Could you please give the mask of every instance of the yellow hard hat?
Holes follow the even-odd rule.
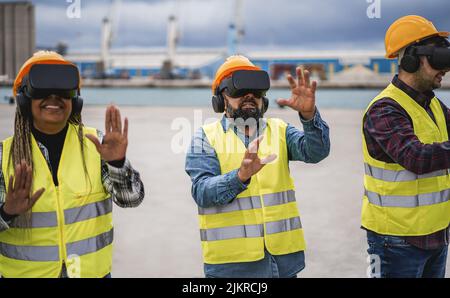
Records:
[[[420,16],[414,15],[409,15],[397,19],[388,29],[386,33],[385,40],[386,58],[396,58],[401,49],[409,45],[420,41],[428,37],[435,36],[448,37],[450,33],[448,32],[439,32],[435,27],[432,22]]]
[[[225,62],[220,66],[216,73],[215,78],[212,85],[212,91],[214,95],[216,90],[216,89],[220,84],[223,79],[229,76],[234,72],[240,70],[262,70],[253,64],[247,57],[240,55],[234,55],[227,58]]]
[[[51,51],[38,51],[30,58],[23,64],[14,82],[13,89],[14,98],[22,83],[23,78],[29,73],[31,67],[36,64],[55,64],[74,65],[74,64],[66,60],[59,54],[55,52]]]

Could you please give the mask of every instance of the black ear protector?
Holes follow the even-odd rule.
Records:
[[[215,93],[216,94],[212,96],[212,104],[213,108],[216,113],[223,113],[225,110],[225,100],[221,92],[219,92],[219,88],[217,88]],[[268,109],[269,105],[269,100],[267,97],[263,96],[262,98],[263,102],[263,113],[266,113]]]
[[[269,106],[269,100],[268,98],[264,96],[262,99],[263,99],[263,113],[264,115],[267,111]]]
[[[406,49],[403,57],[400,62],[400,65],[402,69],[409,73],[414,73],[419,69],[420,65],[420,59],[416,52],[417,48],[415,46],[411,46]]]
[[[17,93],[16,98],[16,102],[19,108],[22,115],[23,116],[30,119],[32,118],[31,103],[32,98],[29,95],[27,91],[27,84],[28,76],[24,76],[21,86]],[[72,98],[72,109],[71,116],[75,114],[81,114],[83,106],[83,100],[80,96],[80,90],[78,89],[76,96]]]
[[[71,116],[75,114],[81,114],[83,107],[84,100],[83,99],[80,95],[80,89],[78,89],[75,97],[72,97],[72,109]]]
[[[84,102],[83,98],[81,97],[79,93],[80,92],[78,89],[78,92],[77,97],[73,98],[72,99],[72,115],[75,114],[81,114]]]
[[[23,87],[21,87],[17,93],[16,98],[16,102],[22,116],[26,118],[31,118],[32,113],[31,112],[31,100],[27,97],[26,96],[23,91]]]
[[[216,113],[223,113],[225,110],[225,102],[223,96],[219,91],[218,93],[218,88],[217,88],[215,93],[212,97],[212,104],[213,108]]]

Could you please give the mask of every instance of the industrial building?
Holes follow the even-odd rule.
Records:
[[[390,77],[397,72],[397,61],[384,58],[384,53],[380,52],[358,51],[324,51],[285,50],[281,51],[249,51],[244,53],[257,65],[270,74],[272,80],[276,81],[283,78],[286,72],[294,73],[295,67],[300,65],[311,71],[319,81],[331,81],[340,79],[340,74],[358,66],[358,69],[364,69],[371,72],[373,76]],[[167,49],[150,49],[137,51],[126,51],[114,50],[110,52],[110,72],[116,78],[158,78],[167,55]],[[173,60],[173,71],[177,77],[190,79],[201,78],[211,79],[214,75],[216,70],[226,56],[225,49],[181,49],[177,50]],[[100,75],[98,66],[101,62],[101,53],[70,53],[67,58],[77,64],[85,78],[94,78]]]
[[[32,55],[35,50],[35,10],[33,4],[27,1],[21,2],[0,2],[0,82],[4,81],[9,82],[14,79],[23,63]]]

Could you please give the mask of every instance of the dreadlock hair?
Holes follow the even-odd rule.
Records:
[[[23,114],[19,106],[16,107],[14,133],[12,141],[12,145],[9,156],[8,162],[8,166],[15,165],[19,164],[23,159],[31,167],[34,175],[35,171],[33,166],[32,149],[32,140],[31,125],[33,125],[32,120],[32,115],[23,115]],[[77,135],[79,142],[82,158],[84,174],[85,174],[85,180],[89,186],[89,195],[92,189],[92,185],[87,168],[85,154],[85,150],[84,135],[83,131],[84,125],[82,121],[82,117],[80,113],[72,113],[68,120],[69,125],[74,125],[77,131]],[[14,224],[27,230],[31,228],[32,220],[32,214],[31,209],[14,219]]]

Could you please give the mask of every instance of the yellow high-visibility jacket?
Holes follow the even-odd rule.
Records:
[[[204,262],[210,264],[216,264],[257,261],[264,258],[264,247],[273,255],[283,255],[305,250],[305,244],[303,232],[295,197],[294,183],[289,171],[287,146],[286,141],[286,130],[287,124],[278,119],[268,119],[267,126],[264,132],[264,139],[261,143],[258,152],[258,157],[263,158],[273,153],[278,156],[275,161],[267,165],[260,171],[252,177],[247,189],[241,193],[229,204],[210,208],[199,208],[200,231]],[[209,142],[216,152],[220,165],[222,175],[240,167],[246,150],[245,146],[231,128],[224,132],[221,121],[210,124],[202,127]]]
[[[9,229],[0,233],[0,274],[5,277],[59,277],[64,262],[70,277],[103,277],[111,272],[112,258],[113,227],[112,222],[112,200],[102,185],[101,172],[101,158],[94,144],[84,137],[84,145],[86,165],[89,176],[85,176],[80,145],[77,134],[77,126],[69,125],[57,174],[59,186],[55,186],[48,165],[37,144],[36,140],[32,136],[33,181],[32,193],[44,186],[45,192],[32,209],[31,227],[22,226],[14,221]],[[13,138],[9,138],[3,142],[2,159],[2,168],[7,188],[9,179],[14,172],[12,162],[8,161]],[[96,130],[92,128],[84,128],[84,134],[91,134],[96,135]]]
[[[365,169],[364,182],[365,191],[362,208],[362,226],[379,234],[401,236],[414,236],[430,234],[448,227],[450,222],[450,181],[449,168],[422,175],[418,175],[395,163],[387,163],[373,158],[369,154],[364,134],[362,133]],[[436,121],[435,123],[425,109],[400,89],[391,84],[370,103],[366,111],[376,102],[382,98],[387,97],[391,98],[404,108],[412,120],[415,133],[420,141],[425,144],[440,143],[448,141],[448,129],[443,111],[437,98],[433,98],[430,106]]]

